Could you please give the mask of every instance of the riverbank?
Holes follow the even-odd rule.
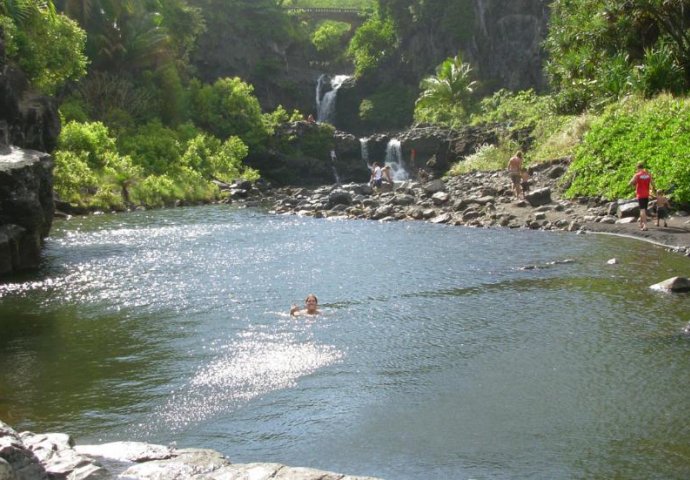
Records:
[[[642,240],[690,257],[690,214],[676,209],[666,221],[667,226],[655,227],[655,218],[650,218],[647,231],[642,231],[637,222],[639,211],[636,200],[631,198],[614,201],[592,198],[565,199],[562,195],[562,177],[567,172],[568,161],[564,159],[532,167],[528,191],[523,199],[516,199],[511,189],[510,180],[505,172],[476,172],[458,176],[424,182],[412,181],[396,182],[393,188],[374,191],[368,185],[352,184],[313,189],[299,188],[283,188],[272,190],[262,197],[262,203],[277,214],[293,214],[319,217],[339,217],[385,221],[423,220],[435,223],[483,228],[521,228],[615,235]]]
[[[77,445],[69,435],[62,433],[35,434],[31,432],[17,432],[8,425],[0,421],[0,480],[54,480],[59,479],[82,480],[106,480],[120,478],[135,480],[170,479],[209,480],[250,478],[254,480],[282,479],[305,480],[377,480],[372,477],[352,476],[308,468],[292,467],[274,463],[235,464],[215,450],[190,448],[184,449],[140,442],[116,442],[98,445]]]

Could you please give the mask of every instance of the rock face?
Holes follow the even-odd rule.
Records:
[[[455,29],[463,31],[457,36],[448,35],[448,29],[438,28],[445,20],[443,15],[417,22],[405,32],[400,32],[399,47],[392,60],[379,68],[370,78],[362,78],[343,86],[337,96],[335,127],[339,129],[361,135],[371,131],[359,118],[360,102],[373,92],[392,85],[404,85],[415,93],[422,78],[433,73],[436,66],[444,60],[461,52],[465,61],[471,64],[483,88],[490,92],[503,88],[514,89],[543,89],[546,84],[542,68],[544,53],[541,46],[547,30],[549,0],[462,0],[467,6],[468,25],[457,25]],[[316,56],[309,43],[296,43],[288,38],[280,40],[258,36],[253,32],[230,31],[220,18],[207,18],[207,31],[201,38],[192,60],[203,80],[210,83],[219,77],[238,76],[250,82],[255,88],[255,93],[266,110],[282,104],[288,111],[296,108],[305,113],[314,112],[316,86],[321,73],[343,74],[352,72],[352,66],[332,65],[326,73],[313,63]],[[409,124],[411,119],[405,119],[401,124],[385,126],[374,130],[396,128]],[[412,110],[408,108],[404,111],[410,116]]]
[[[289,480],[376,480],[371,477],[357,477],[307,468],[293,467],[272,463],[233,464],[217,451],[206,449],[180,449],[138,442],[117,442],[99,445],[77,445],[69,435],[59,433],[37,434],[26,432],[18,433],[0,420],[0,480],[56,480],[60,479],[83,480],[106,480],[120,478],[135,480],[176,479],[202,480],[241,479],[250,478],[256,480],[282,479]]]
[[[0,276],[34,269],[38,267],[42,241],[49,233],[54,213],[52,168],[54,164],[50,155],[35,151],[18,149],[13,147],[4,147],[0,154]]]
[[[549,0],[475,0],[475,30],[473,38],[467,49],[467,61],[478,66],[482,81],[490,81],[494,83],[493,89],[501,87],[516,90],[529,88],[542,89],[546,86],[542,65],[545,56],[541,46],[547,32],[548,8]]]
[[[49,234],[54,211],[52,170],[53,164],[50,156],[41,152],[51,151],[55,148],[60,130],[60,124],[55,101],[37,94],[31,90],[22,72],[5,61],[3,34],[0,27],[0,276],[34,269],[39,265],[41,241]]]
[[[425,77],[433,74],[436,67],[445,59],[461,53],[463,61],[470,64],[484,94],[489,94],[500,89],[519,90],[533,88],[538,91],[543,90],[547,84],[543,71],[543,63],[546,57],[542,44],[547,33],[550,0],[472,0],[470,33],[463,32],[460,38],[454,38],[436,24],[428,23],[412,29],[400,39],[400,45],[394,59],[379,68],[371,78],[365,77],[343,85],[337,94],[335,127],[359,135],[365,134],[361,127],[366,127],[359,117],[359,110],[362,99],[370,97],[374,93],[404,85],[416,93],[420,81]],[[376,128],[379,129],[397,128],[394,124]],[[404,124],[412,124],[412,118],[408,118]],[[444,22],[441,15],[437,21]]]
[[[2,31],[0,27],[0,145],[13,145],[34,150],[51,152],[55,147],[60,130],[60,124],[55,101],[31,91],[24,75],[20,70],[6,62]]]

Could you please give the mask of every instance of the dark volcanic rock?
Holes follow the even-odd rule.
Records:
[[[32,270],[38,267],[42,240],[49,234],[54,212],[52,184],[52,175],[53,161],[50,155],[35,151],[10,148],[0,155],[0,275]]]

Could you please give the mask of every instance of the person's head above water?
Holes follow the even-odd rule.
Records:
[[[293,304],[290,310],[290,315],[300,315],[302,314],[315,315],[320,313],[318,309],[318,300],[316,296],[311,292],[305,299],[305,305],[304,309],[300,309],[298,306]]]
[[[312,293],[307,296],[305,300],[306,313],[311,314],[313,314],[317,312],[318,302],[317,296]]]

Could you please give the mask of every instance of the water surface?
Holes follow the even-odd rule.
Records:
[[[686,418],[690,369],[690,342],[677,333],[690,319],[687,295],[667,295],[649,290],[648,286],[675,275],[690,276],[690,260],[643,243],[619,238],[530,231],[473,229],[412,222],[386,223],[277,216],[223,206],[86,217],[57,223],[47,243],[44,266],[38,275],[0,286],[0,418],[20,430],[70,432],[79,443],[133,440],[218,449],[235,462],[269,461],[393,479],[501,478],[690,478],[690,429]],[[290,318],[286,313],[291,303],[301,303],[309,291],[318,294],[324,313],[316,318]],[[620,264],[605,264],[615,256]]]

